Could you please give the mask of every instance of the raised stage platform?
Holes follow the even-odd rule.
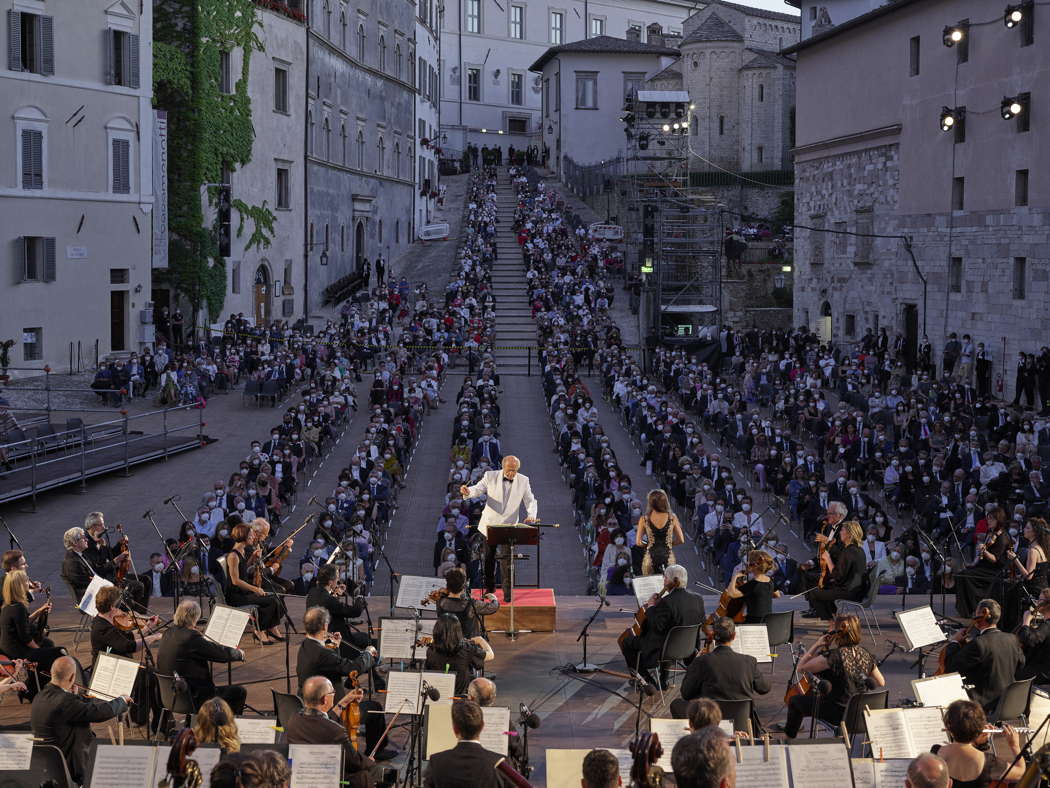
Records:
[[[554,590],[549,588],[521,588],[515,590],[512,597],[514,610],[514,628],[518,631],[526,630],[530,632],[553,632],[557,630],[557,607]],[[511,619],[511,606],[506,604],[503,595],[502,589],[497,589],[495,595],[501,605],[499,610],[486,618],[486,629],[491,632],[505,632],[510,629]],[[473,593],[475,598],[480,598],[483,592],[476,589]]]

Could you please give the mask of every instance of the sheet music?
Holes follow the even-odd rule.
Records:
[[[735,737],[734,724],[734,720],[724,720],[724,719],[719,722],[719,728],[730,737]]]
[[[894,613],[906,639],[909,651],[946,641],[946,637],[937,622],[936,616],[929,604],[921,607]]]
[[[736,748],[731,744],[733,758],[736,762],[736,782],[738,786],[761,786],[765,788],[790,788],[786,746],[782,745],[769,745],[769,761],[765,760],[765,745],[743,746],[739,749],[743,760],[736,760]],[[802,788],[802,784],[796,783],[797,788]]]
[[[250,615],[247,611],[243,611],[222,605],[216,605],[211,613],[204,635],[208,639],[227,647],[236,649],[250,620]]]
[[[865,710],[867,734],[871,742],[872,751],[874,758],[910,758],[915,756],[914,749],[902,709],[888,709],[884,710]]]
[[[633,756],[629,749],[613,749],[609,748],[609,750],[618,760],[621,778],[624,785],[631,785],[630,771],[633,765]],[[581,758],[580,768],[575,785],[578,786],[582,777],[582,760]]]
[[[413,658],[413,645],[417,637],[427,635],[432,635],[436,619],[403,619],[385,618],[380,620],[380,659],[409,660]],[[426,648],[415,648],[416,657],[422,659],[426,653]],[[417,622],[420,628],[416,630]]]
[[[852,758],[851,763],[853,775],[853,782],[854,788],[875,788],[875,780],[874,761],[870,758]]]
[[[199,746],[190,757],[197,762],[203,776],[203,780],[201,788],[210,788],[210,776],[212,768],[219,762],[221,755],[221,751],[219,747],[215,746]],[[158,764],[166,764],[168,753],[168,748],[164,746],[162,755],[158,757]]]
[[[765,624],[754,624],[750,625],[736,625],[736,637],[729,644],[733,651],[754,656],[759,663],[768,663],[772,662],[767,628]]]
[[[882,761],[875,760],[873,763],[874,781],[875,788],[897,788],[904,785],[911,758],[895,758]]]
[[[272,744],[276,742],[276,732],[277,719],[235,717],[240,741],[245,744]]]
[[[483,707],[484,726],[479,739],[482,746],[486,749],[500,754],[504,756],[508,756],[509,740],[508,732],[510,725],[510,707]]]
[[[937,706],[946,707],[956,700],[969,700],[969,696],[963,686],[962,677],[959,673],[950,673],[921,679],[915,679],[911,681],[912,688],[917,700],[924,706]]]
[[[98,744],[92,770],[90,785],[99,788],[138,788],[157,784],[158,748],[151,746],[123,746],[104,744]],[[159,767],[162,771],[166,770],[166,763],[161,763]]]
[[[435,703],[452,703],[455,693],[455,679],[456,677],[454,673],[442,673],[425,671],[420,674],[422,681],[426,681],[428,685],[439,690],[440,694],[440,699]],[[428,701],[428,705],[432,705],[435,701]]]
[[[395,607],[433,611],[435,607],[434,603],[428,601],[426,605],[422,605],[422,600],[427,599],[430,593],[438,589],[445,588],[446,584],[443,578],[403,575],[400,579]]]
[[[925,706],[920,708],[910,708],[904,710],[912,743],[914,747],[913,757],[930,750],[934,745],[948,743],[949,738],[944,726],[942,708],[934,706]]]
[[[850,762],[847,749],[842,742],[837,743],[791,746],[786,748],[788,752],[789,770],[792,782],[795,786],[809,788],[840,788],[852,785]]]
[[[114,585],[112,583],[99,575],[95,575],[89,584],[77,606],[81,611],[92,617],[97,616],[97,609],[95,605],[95,598],[98,592],[101,588]]]
[[[289,759],[291,763],[291,775],[290,788],[340,788],[342,761],[342,747],[338,745],[314,745],[293,744],[289,746]]]
[[[657,763],[666,773],[671,774],[671,753],[676,742],[690,733],[688,720],[684,719],[660,718],[650,718],[650,732],[657,734],[663,749],[663,754]]]
[[[545,751],[547,780],[547,788],[579,788],[582,777],[582,763],[590,749],[559,749],[549,748]],[[618,759],[621,778],[625,786],[630,784],[630,771],[633,759],[629,750],[625,749],[607,749]]]
[[[432,672],[392,672],[388,675],[384,709],[385,713],[419,714],[421,710],[421,691],[422,681],[439,690],[441,696],[439,701],[428,701],[428,705],[436,703],[451,703],[454,695],[455,683],[455,674],[447,674]]]
[[[31,733],[25,734],[0,734],[0,771],[18,770],[23,771],[30,769],[33,743],[33,737]]]
[[[130,696],[141,665],[135,660],[100,652],[97,657],[94,669],[92,673],[89,688],[90,693],[101,700],[110,700],[122,696]]]
[[[635,595],[638,605],[641,606],[654,594],[660,593],[664,587],[664,578],[662,574],[638,576],[632,579],[632,590]]]

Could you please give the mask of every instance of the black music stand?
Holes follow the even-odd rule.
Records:
[[[515,628],[515,608],[513,600],[515,556],[515,548],[520,545],[538,545],[540,531],[538,525],[518,523],[516,524],[489,524],[487,531],[487,544],[493,547],[505,545],[508,552],[508,560],[510,579],[509,586],[511,591],[509,628],[506,633],[508,638],[514,641],[519,633]]]

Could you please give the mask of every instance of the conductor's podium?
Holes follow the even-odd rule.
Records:
[[[514,613],[514,626],[517,631],[525,630],[535,632],[552,632],[556,630],[556,601],[553,588],[517,588],[513,593]],[[485,618],[485,626],[487,630],[508,630],[510,626],[510,607],[504,603],[502,589],[496,589],[495,595],[500,604],[499,610]],[[475,589],[472,595],[479,599],[483,594],[482,589]]]

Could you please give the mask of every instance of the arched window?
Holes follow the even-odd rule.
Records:
[[[379,69],[385,72],[386,68],[386,46],[385,37],[381,35],[379,39]]]
[[[366,36],[365,29],[363,24],[359,24],[358,31],[358,50],[357,55],[358,59],[364,61],[365,57]]]
[[[378,222],[377,231],[377,239],[379,243],[383,243],[383,220],[380,218]]]
[[[324,24],[324,34],[327,39],[331,40],[331,32],[332,12],[330,4],[328,0],[324,0],[323,6]]]
[[[394,178],[401,178],[401,150],[400,143],[396,141],[394,149],[394,156],[393,160],[394,166]]]
[[[380,136],[377,142],[377,172],[380,174],[384,174],[385,155],[385,142],[384,138]]]
[[[347,148],[347,131],[345,121],[341,125],[340,135],[341,137],[341,161],[342,165],[346,166],[348,162],[347,157],[348,153]]]
[[[365,163],[365,143],[363,130],[359,129],[356,140],[357,146],[357,160],[356,165],[358,169],[364,169]]]
[[[324,159],[327,161],[331,161],[331,131],[329,119],[326,117],[323,123],[324,145]]]
[[[346,229],[345,225],[340,225],[340,252],[345,254],[346,248]]]
[[[395,45],[394,55],[395,63],[394,62],[395,70],[394,74],[400,80],[403,75],[403,59],[400,45],[399,43]]]
[[[395,220],[395,244],[400,245],[400,219]]]
[[[340,25],[341,29],[340,38],[340,47],[345,51],[348,49],[348,24],[345,9],[341,11],[340,18]]]
[[[415,86],[415,56],[414,49],[410,48],[408,54],[408,62],[409,66],[408,71],[408,78],[411,85]]]

